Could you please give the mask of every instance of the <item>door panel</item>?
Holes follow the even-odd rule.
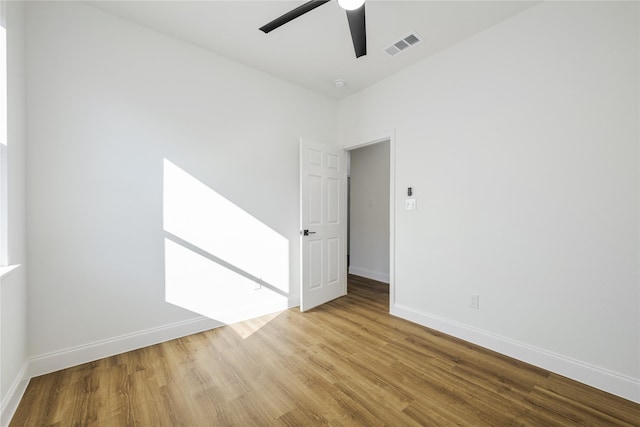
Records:
[[[312,289],[320,288],[322,285],[322,274],[321,270],[322,260],[322,241],[319,239],[308,241],[309,259],[309,288]]]
[[[346,172],[346,153],[338,148],[301,138],[300,145],[300,173],[301,205],[300,209],[301,239],[301,311],[305,311],[346,294]],[[308,234],[303,232],[308,229]]]
[[[338,283],[340,278],[339,274],[340,272],[340,259],[341,255],[340,246],[340,240],[336,238],[332,238],[327,240],[327,250],[328,254],[327,258],[328,262],[328,275],[327,279],[328,285],[333,285]]]
[[[337,225],[341,222],[339,217],[341,209],[340,190],[340,180],[333,178],[327,178],[327,224]]]
[[[309,196],[308,217],[308,225],[318,226],[322,225],[322,176],[310,175],[309,174],[308,179],[309,186],[308,191]]]

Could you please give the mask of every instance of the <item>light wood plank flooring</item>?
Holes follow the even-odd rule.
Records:
[[[17,426],[295,426],[320,425],[347,426],[410,426],[489,425],[572,426],[640,425],[640,406],[600,391],[389,315],[387,284],[350,276],[349,295],[304,314],[297,309],[209,331],[89,363],[32,379],[11,424]]]

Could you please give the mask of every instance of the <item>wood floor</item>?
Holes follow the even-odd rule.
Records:
[[[414,426],[485,425],[578,426],[640,425],[640,405],[628,401],[388,315],[388,286],[380,283],[351,276],[348,295],[302,315],[297,309],[213,330],[89,363],[32,379],[10,426],[296,426],[319,425],[348,426]]]

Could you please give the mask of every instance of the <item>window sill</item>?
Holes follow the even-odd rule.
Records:
[[[20,267],[20,264],[15,264],[17,265],[13,265],[0,267],[0,279],[1,279],[7,276],[14,270],[19,267]]]

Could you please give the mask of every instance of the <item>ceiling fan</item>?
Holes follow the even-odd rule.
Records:
[[[365,0],[338,0],[339,5],[346,11],[348,21],[356,57],[357,58],[366,55],[367,51],[366,42],[365,14]],[[268,23],[259,29],[265,33],[268,33],[275,29],[324,4],[331,0],[311,0],[301,5]]]

